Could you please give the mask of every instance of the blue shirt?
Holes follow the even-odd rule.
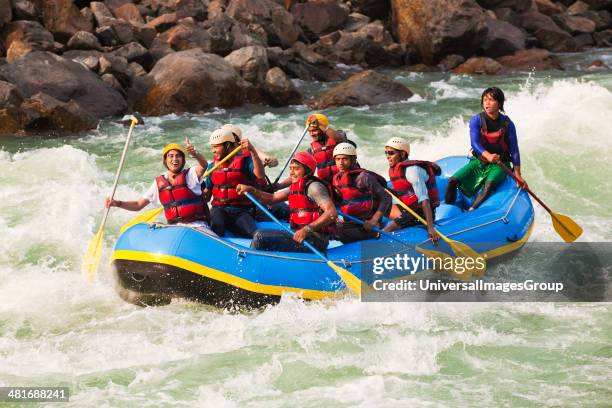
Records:
[[[516,166],[520,166],[520,156],[515,125],[508,117],[500,113],[501,120],[508,120],[508,127],[509,151],[512,163]],[[484,147],[479,143],[481,124],[480,114],[476,114],[471,119],[469,123],[471,146],[477,156],[480,156],[485,151]]]
[[[429,198],[426,183],[429,177],[425,169],[419,166],[415,165],[407,168],[405,174],[406,180],[412,184],[413,191],[417,197],[419,203]]]

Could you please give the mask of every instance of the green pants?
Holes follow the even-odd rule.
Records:
[[[505,180],[506,174],[500,165],[492,163],[485,163],[477,158],[471,158],[468,164],[467,164],[460,169],[453,175],[460,183],[459,189],[461,189],[462,193],[469,197],[474,196],[483,185],[488,181],[492,182],[492,187],[495,188]],[[505,161],[506,166],[510,167],[510,163]]]

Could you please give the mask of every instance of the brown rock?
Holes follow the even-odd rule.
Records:
[[[556,16],[557,19],[562,27],[567,31],[574,35],[587,33],[588,34],[595,32],[596,26],[595,22],[587,18],[579,16],[574,16],[565,14]]]
[[[54,34],[55,38],[63,42],[68,41],[69,38],[78,31],[84,31],[93,32],[93,25],[79,12],[79,10],[71,0],[44,0],[41,4],[44,25],[50,32]]]
[[[445,57],[437,66],[441,71],[447,71],[451,70],[464,63],[466,59],[462,56],[456,54],[452,54],[450,55]]]
[[[370,18],[365,15],[357,13],[350,13],[345,22],[343,27],[343,31],[349,32],[353,32],[358,30],[365,26],[370,22]]]
[[[114,76],[123,86],[128,87],[130,84],[130,77],[128,67],[128,62],[125,57],[117,56],[113,54],[105,54],[100,57],[99,64],[99,75],[110,74]]]
[[[23,20],[25,21],[16,21],[9,24],[2,33],[2,40],[4,48],[8,50],[14,41],[19,41],[29,45],[31,49],[40,50],[52,50],[54,47],[54,40],[53,35],[38,22]]]
[[[575,15],[583,13],[589,10],[589,5],[586,3],[582,1],[579,0],[574,3],[567,9],[567,13],[571,15]]]
[[[22,136],[25,135],[25,128],[29,120],[28,116],[24,111],[17,107],[0,108],[0,135]]]
[[[610,29],[593,34],[593,37],[596,42],[597,46],[602,47],[612,47],[612,30]]]
[[[144,24],[144,19],[143,19],[137,6],[132,3],[126,3],[116,9],[114,13],[116,17],[123,20],[133,24]]]
[[[65,58],[73,61],[79,63],[89,70],[97,73],[99,68],[99,60],[102,55],[102,52],[94,50],[70,50],[65,52],[62,56]]]
[[[486,57],[474,57],[469,59],[464,63],[455,68],[452,72],[456,74],[477,74],[496,75],[504,72],[504,68],[501,64],[494,60],[490,58]]]
[[[27,126],[27,131],[48,133],[59,131],[73,133],[97,128],[98,120],[89,112],[81,107],[76,101],[72,99],[67,102],[63,102],[47,94],[41,92],[34,95],[22,103],[22,108],[30,113],[35,118]]]
[[[226,59],[243,79],[254,84],[258,84],[263,82],[269,69],[268,59],[266,49],[259,45],[255,46],[250,46],[234,51],[224,58]]]
[[[18,21],[19,20],[30,20],[37,21],[41,15],[40,11],[34,2],[26,0],[17,0],[13,2],[14,19]]]
[[[130,77],[142,77],[146,75],[147,71],[139,64],[135,62],[133,62],[128,65],[128,70]]]
[[[95,35],[89,32],[83,31],[79,31],[73,35],[67,43],[66,48],[70,50],[81,50],[100,49],[101,47],[100,43]]]
[[[107,25],[108,20],[114,19],[113,15],[109,8],[102,2],[94,2],[96,1],[90,3],[90,7],[94,16],[96,22],[99,27]]]
[[[18,89],[12,84],[8,82],[4,81],[0,81],[0,108],[15,107],[19,107],[23,101],[23,97]]]
[[[590,34],[579,34],[581,35],[576,35],[574,38],[576,42],[579,49],[583,49],[584,47],[588,47],[596,45],[592,35]]]
[[[289,48],[298,38],[301,32],[292,15],[284,7],[272,0],[231,0],[229,5],[226,10],[228,16],[247,25],[255,24],[260,26],[266,31],[268,38],[268,45],[273,46],[280,46],[284,48]]]
[[[516,71],[526,71],[557,70],[561,70],[563,69],[558,59],[547,50],[541,49],[530,49],[528,50],[522,50],[517,52],[513,55],[498,58],[497,61],[507,68]]]
[[[414,49],[422,61],[430,65],[439,62],[445,55],[454,54],[469,56],[476,52],[487,31],[484,11],[472,0],[392,0],[393,20],[393,27],[399,42],[405,44],[410,49]]]
[[[389,45],[393,43],[393,38],[389,32],[385,28],[381,21],[375,21],[368,24],[358,30],[354,34],[359,37],[367,38],[378,44],[385,46]]]
[[[325,109],[332,106],[350,106],[373,105],[404,100],[409,98],[414,94],[408,88],[401,84],[384,75],[369,70],[355,74],[347,80],[309,101],[308,105],[313,109]]]
[[[596,70],[600,70],[611,69],[601,60],[596,60],[594,61],[593,61],[588,65],[586,69],[592,71]]]
[[[538,11],[549,16],[552,15],[563,13],[563,8],[559,5],[554,3],[550,0],[535,0],[536,5]]]
[[[150,48],[154,40],[157,35],[157,31],[153,28],[147,26],[143,24],[132,24],[133,31],[134,37],[137,41],[145,47]]]
[[[577,50],[577,46],[571,35],[559,28],[550,17],[538,12],[531,11],[521,14],[523,27],[535,36],[541,45],[547,49],[557,52],[569,52]]]
[[[179,51],[195,48],[200,48],[205,52],[209,52],[211,49],[210,35],[202,26],[191,23],[182,23],[169,29],[160,35],[159,38],[170,45],[174,50]]]
[[[8,23],[12,20],[13,16],[11,2],[10,0],[0,0],[0,27],[1,27]]]
[[[125,58],[129,63],[135,62],[144,67],[145,69],[150,70],[153,65],[153,59],[149,51],[140,44],[136,42],[131,43],[127,44],[112,52],[112,54],[116,56]]]
[[[504,21],[487,18],[487,24],[488,30],[485,41],[482,45],[482,49],[485,55],[494,58],[506,55],[512,54],[517,51],[525,48],[526,44],[526,36],[522,31],[509,23]]]
[[[68,102],[72,97],[84,109],[97,118],[116,115],[123,113],[127,107],[124,99],[116,92],[104,84],[98,76],[84,68],[81,64],[75,62],[47,52],[35,51],[14,62],[0,67],[0,75],[18,88],[25,97],[29,97],[39,92],[45,93],[63,102]]]
[[[265,76],[265,83],[266,89],[270,103],[274,106],[279,106],[296,105],[302,103],[303,97],[283,71],[278,66],[273,68],[269,69]]]
[[[174,26],[179,22],[177,18],[176,13],[167,13],[169,14],[164,14],[148,22],[147,25],[148,26],[156,29],[157,32],[163,32],[170,28]]]
[[[589,5],[591,9],[596,10],[612,9],[612,0],[583,0]]]
[[[146,77],[151,82],[143,97],[139,98],[136,103],[136,109],[140,112],[147,115],[162,115],[172,113],[197,112],[216,107],[228,108],[241,105],[243,101],[243,93],[240,85],[241,79],[230,64],[217,55],[205,53],[197,49],[173,53],[161,59]]]
[[[207,8],[208,13],[208,17],[209,19],[213,19],[220,16],[224,14],[225,7],[222,1],[218,0],[213,0],[209,2],[208,9]]]
[[[191,17],[198,21],[206,20],[208,12],[207,8],[204,2],[200,0],[178,0],[176,4],[176,13],[179,20],[187,17]]]
[[[121,94],[125,96],[126,92],[119,80],[109,73],[106,73],[101,75],[101,80]]]
[[[495,16],[496,14],[497,19],[507,22],[517,27],[521,27],[522,26],[520,17],[519,13],[518,13],[510,8],[499,8],[494,10]]]
[[[322,34],[330,32],[342,26],[349,14],[349,9],[342,3],[335,0],[316,0],[305,3],[299,3],[294,5],[291,10],[294,18],[297,22],[304,30],[306,35],[315,40]]]
[[[149,46],[149,51],[155,63],[164,57],[175,52],[169,44],[157,37],[153,41],[150,47]]]

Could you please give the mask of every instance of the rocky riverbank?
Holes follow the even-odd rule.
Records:
[[[249,103],[282,106],[305,103],[319,110],[330,106],[370,104],[406,99],[413,94],[408,88],[372,70],[377,67],[400,67],[420,71],[452,71],[459,74],[497,74],[523,70],[562,69],[554,53],[612,46],[612,0],[344,0],[285,1],[263,0],[109,0],[101,2],[58,0],[0,0],[0,134],[11,134],[76,132],[96,128],[99,119],[137,110],[147,115],[206,111],[214,107],[230,108]],[[312,100],[305,100],[291,80],[345,81]],[[346,66],[357,65],[362,71],[348,78]],[[605,65],[595,63],[595,69],[606,69]]]

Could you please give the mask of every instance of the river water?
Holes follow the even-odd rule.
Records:
[[[0,386],[69,386],[71,394],[69,406],[355,406],[608,406],[612,397],[612,305],[604,303],[501,303],[479,304],[424,303],[365,303],[352,299],[305,303],[288,295],[279,305],[248,313],[231,313],[183,301],[159,308],[141,308],[124,303],[113,290],[108,259],[120,228],[134,214],[113,209],[105,231],[103,258],[96,283],[88,284],[79,272],[83,254],[101,219],[103,198],[110,190],[127,129],[111,121],[103,123],[98,130],[68,138],[46,140],[32,137],[0,140],[0,197]],[[402,135],[411,141],[413,158],[433,159],[468,153],[468,118],[479,109],[480,92],[487,86],[498,85],[507,93],[506,111],[517,125],[524,177],[553,210],[569,215],[584,228],[583,242],[612,242],[611,126],[612,120],[612,71],[589,72],[580,68],[597,57],[612,67],[612,50],[561,56],[567,71],[491,77],[472,77],[435,73],[386,72],[416,92],[410,100],[371,107],[345,107],[327,110],[333,127],[346,129],[359,146],[361,165],[384,173],[383,142],[391,136]],[[304,105],[277,109],[254,107],[215,111],[205,114],[145,118],[146,125],[136,129],[116,196],[123,200],[137,198],[162,170],[160,151],[164,144],[189,138],[210,158],[207,142],[211,131],[227,121],[240,125],[254,144],[283,161],[300,135],[308,110]],[[559,242],[547,213],[536,205],[536,223],[531,242]],[[331,85],[299,83],[300,88],[308,95]],[[533,268],[527,259],[522,268]]]

